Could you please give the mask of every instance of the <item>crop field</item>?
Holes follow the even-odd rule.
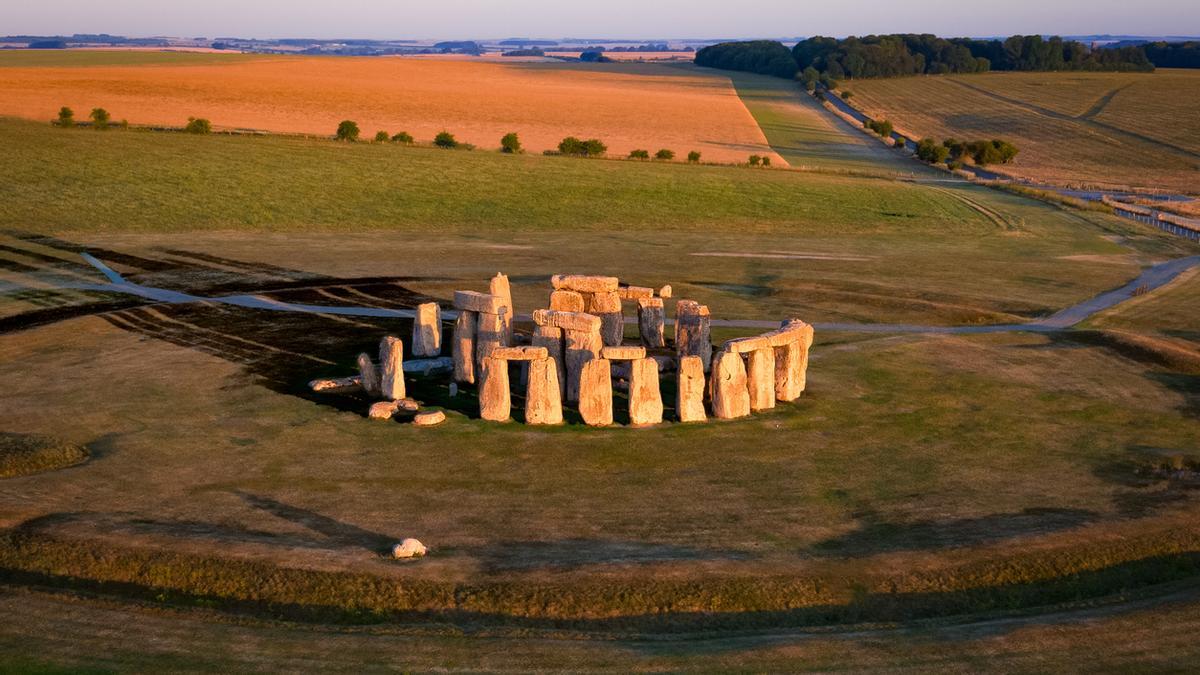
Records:
[[[1151,74],[1117,73],[1007,73],[852,81],[842,83],[842,89],[853,92],[852,104],[873,117],[892,119],[899,128],[919,136],[1009,139],[1021,149],[1014,164],[996,167],[999,171],[1032,180],[1067,185],[1156,188],[1195,194],[1200,180],[1200,120],[1194,112],[1200,104],[1200,72],[1178,70],[1160,70]]]
[[[1200,440],[1194,270],[1090,318],[1081,330],[948,332],[1030,322],[1127,284],[1151,264],[1200,253],[1200,245],[1100,211],[1077,211],[925,172],[796,96],[793,84],[667,65],[575,65],[379,59],[370,64],[512,69],[539,82],[634,79],[735,101],[732,129],[745,121],[795,168],[766,169],[458,151],[311,138],[52,128],[47,122],[0,117],[0,382],[0,450],[25,453],[0,485],[0,611],[24,619],[0,623],[0,666],[14,669],[273,670],[639,670],[952,669],[1069,670],[1085,658],[1103,670],[1172,666],[1197,655],[1193,628],[1200,623]],[[312,393],[310,379],[352,374],[356,356],[386,335],[411,336],[412,321],[334,314],[333,306],[400,309],[486,287],[495,272],[509,274],[518,315],[545,305],[551,273],[605,273],[709,304],[716,319],[772,320],[798,316],[819,326],[804,396],[743,420],[645,428],[534,427],[481,421],[474,387],[453,394],[445,378],[410,378],[410,395],[449,418],[436,428],[367,420],[365,397]],[[82,64],[70,73],[273,68],[279,59],[250,57],[242,65]],[[115,291],[85,252],[131,283],[193,296],[161,300]],[[268,311],[228,304],[228,295],[318,306],[319,312]],[[391,559],[390,544],[417,536],[432,553],[413,562]],[[717,324],[714,342],[756,332]],[[1117,332],[1151,340],[1133,343],[1100,338]],[[618,393],[616,419],[628,420],[625,395]],[[359,67],[344,59],[305,69]],[[663,379],[669,419],[674,376]],[[0,67],[5,74],[62,67]]]
[[[750,153],[769,154],[764,138],[725,75],[698,70],[689,65],[621,64],[582,64],[459,59],[347,58],[82,51],[48,55],[0,54],[0,114],[49,121],[63,104],[74,108],[82,120],[93,107],[105,107],[116,120],[127,119],[131,124],[182,126],[190,116],[209,118],[216,127],[331,135],[341,120],[354,119],[368,139],[378,130],[406,131],[427,144],[443,129],[482,149],[497,149],[502,135],[516,131],[529,152],[554,149],[565,136],[602,139],[613,155],[624,157],[632,149],[673,149],[681,160],[690,150],[700,151],[707,162],[744,162]]]

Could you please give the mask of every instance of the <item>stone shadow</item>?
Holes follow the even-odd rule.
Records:
[[[316,512],[287,504],[269,497],[237,490],[232,493],[254,508],[264,511],[276,517],[302,526],[325,537],[328,542],[343,547],[364,549],[381,555],[386,553],[395,542],[395,538],[334,519]]]

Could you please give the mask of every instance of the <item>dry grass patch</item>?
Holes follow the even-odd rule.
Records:
[[[0,478],[9,478],[65,468],[85,461],[90,455],[85,448],[45,436],[9,433],[0,433]]]

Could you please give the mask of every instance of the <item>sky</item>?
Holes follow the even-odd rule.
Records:
[[[886,3],[791,0],[501,0],[209,0],[182,2],[178,0],[0,0],[0,34],[35,34],[107,33],[130,36],[156,36],[276,38],[284,37],[394,39],[481,39],[511,37],[569,37],[625,39],[778,37],[910,32],[955,36],[984,36],[1018,34],[1065,34],[1200,35],[1200,2],[1193,0],[912,0]]]

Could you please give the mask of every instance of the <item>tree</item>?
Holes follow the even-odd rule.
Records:
[[[392,136],[391,139],[393,142],[406,144],[410,145],[414,143],[414,137],[407,132],[402,131]]]
[[[810,65],[803,70],[801,76],[801,80],[807,91],[811,92],[814,91],[821,75],[818,70]]]
[[[458,147],[459,143],[453,135],[447,131],[442,131],[435,136],[434,145],[441,148],[453,149]]]
[[[374,141],[377,143],[384,143],[389,141],[390,137],[387,131],[380,130],[375,134]]]
[[[764,156],[761,158],[762,166],[767,167],[771,166],[771,160],[770,156]]]
[[[203,135],[211,133],[211,123],[208,119],[202,118],[189,117],[188,122],[184,129],[187,133]]]
[[[93,127],[98,130],[105,130],[108,128],[111,118],[110,114],[104,108],[94,108],[91,112],[89,116],[92,121]]]
[[[648,160],[650,156],[648,151],[643,149],[634,149],[629,154],[629,158],[631,159]]]
[[[917,144],[917,157],[923,161],[933,164],[945,162],[950,153],[950,148],[943,144],[939,144],[934,138],[923,138]]]
[[[64,128],[74,127],[75,124],[73,111],[70,107],[64,106],[60,108],[57,120],[57,125]]]
[[[573,155],[586,157],[593,156],[600,156],[606,153],[607,149],[606,145],[602,141],[595,139],[581,140],[578,138],[571,136],[563,139],[560,143],[558,147],[560,153],[566,155]]]
[[[360,134],[360,130],[356,122],[349,120],[345,120],[340,122],[337,128],[336,135],[337,140],[350,142],[357,141]]]
[[[598,139],[589,139],[583,143],[586,156],[603,156],[607,151],[607,147],[603,142]]]
[[[514,132],[510,132],[502,137],[501,144],[502,152],[510,154],[518,154],[522,152],[522,146],[519,139],[518,134]]]
[[[672,150],[663,148],[656,152],[655,157],[656,160],[660,160],[667,161],[675,159],[675,152]]]
[[[688,153],[687,158],[688,163],[699,163],[701,158],[701,152],[692,150]]]
[[[702,48],[695,54],[694,63],[699,66],[757,73],[790,79],[794,78],[799,68],[790,50],[779,42],[767,40],[721,43]]]
[[[762,157],[755,154],[750,155],[748,160],[750,166],[757,166],[762,162]]]

